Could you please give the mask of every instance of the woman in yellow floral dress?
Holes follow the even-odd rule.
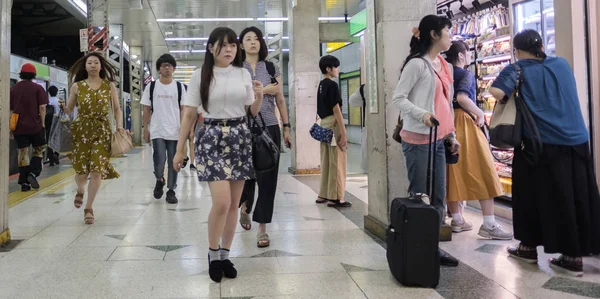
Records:
[[[113,108],[113,113],[116,119],[117,130],[123,131],[122,122],[122,111],[120,107],[116,88],[113,84],[116,72],[115,68],[99,53],[90,53],[76,62],[70,70],[70,81],[75,83],[71,86],[68,104],[61,103],[61,107],[68,115],[77,105],[78,109],[78,117],[73,121],[71,129],[73,136],[73,157],[72,162],[76,175],[77,193],[74,200],[75,207],[80,208],[83,203],[84,192],[89,176],[88,198],[84,211],[84,220],[86,224],[93,224],[94,218],[92,206],[103,179],[111,179],[120,177],[110,162],[112,133],[109,109]]]

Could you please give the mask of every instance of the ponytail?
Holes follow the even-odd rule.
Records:
[[[431,35],[431,31],[434,31],[436,35],[441,36],[443,28],[452,28],[452,22],[448,18],[434,15],[429,15],[422,18],[418,28],[413,28],[413,35],[410,41],[410,53],[407,57],[401,69],[401,72],[409,61],[414,58],[426,55],[433,43]]]

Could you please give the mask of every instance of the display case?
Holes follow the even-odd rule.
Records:
[[[526,29],[532,29],[538,31],[542,37],[545,47],[546,54],[550,56],[556,56],[555,28],[554,15],[554,5],[553,0],[513,0],[514,24],[514,32],[516,33]]]

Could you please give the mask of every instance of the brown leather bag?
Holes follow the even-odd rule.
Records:
[[[393,133],[392,137],[396,142],[401,143],[402,141],[402,137],[401,139],[400,132],[402,131],[403,125],[403,120],[401,119],[401,115],[398,116],[398,121],[395,129]]]

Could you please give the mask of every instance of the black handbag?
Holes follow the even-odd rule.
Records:
[[[257,114],[262,122],[262,128],[258,123],[256,117],[249,112],[248,115],[253,121],[250,129],[252,136],[252,154],[255,173],[260,173],[269,171],[276,167],[277,167],[280,154],[279,148],[275,143],[269,133],[261,113]]]

